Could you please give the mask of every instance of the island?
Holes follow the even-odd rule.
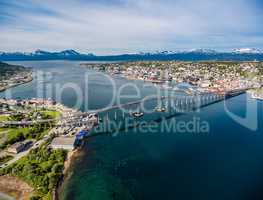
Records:
[[[0,92],[12,87],[22,84],[30,82],[33,80],[32,72],[31,68],[27,68],[23,66],[17,65],[11,65],[6,63],[0,62]]]
[[[188,62],[173,61],[139,61],[135,62],[127,62],[105,63],[82,63],[81,66],[83,67],[92,69],[107,73],[114,76],[122,76],[131,80],[140,80],[157,84],[166,89],[176,89],[172,86],[180,83],[187,83],[192,86],[194,86],[205,92],[223,93],[224,94],[236,90],[245,90],[253,88],[262,88],[263,78],[263,63],[255,61],[256,62],[218,61]]]

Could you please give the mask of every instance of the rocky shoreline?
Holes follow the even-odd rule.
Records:
[[[81,155],[81,149],[78,149],[68,152],[67,158],[65,162],[64,163],[64,167],[63,174],[61,178],[58,182],[56,187],[54,188],[52,196],[53,198],[51,199],[55,200],[59,200],[59,195],[62,189],[63,185],[67,179],[71,177],[72,173],[70,173],[71,168],[74,160]]]
[[[4,176],[0,176],[0,190],[3,194],[7,194],[7,195],[16,199],[23,200],[27,200],[29,199],[32,192],[33,192],[33,188],[31,187],[26,183],[20,180],[19,178],[6,175]]]

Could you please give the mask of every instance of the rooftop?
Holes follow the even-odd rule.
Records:
[[[64,145],[69,146],[67,145],[74,146],[75,141],[75,137],[57,137],[55,138],[54,138],[51,144],[51,146]]]

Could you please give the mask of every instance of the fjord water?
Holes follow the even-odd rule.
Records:
[[[159,123],[155,132],[147,132],[136,129],[130,129],[126,132],[121,132],[116,135],[107,134],[94,137],[89,139],[80,156],[75,159],[70,171],[70,175],[64,184],[60,192],[60,198],[66,200],[131,200],[157,200],[161,199],[170,200],[191,200],[195,199],[210,200],[238,200],[263,199],[263,193],[263,106],[262,102],[257,102],[258,108],[258,129],[253,131],[235,122],[225,111],[225,105],[230,111],[240,116],[244,116],[246,112],[246,94],[226,100],[226,105],[222,102],[217,103],[201,109],[200,112],[181,115],[167,120],[173,123],[182,122],[188,122],[198,118],[202,122],[209,122],[209,131],[204,133],[188,132],[181,132],[162,130],[162,124],[168,122],[163,120]],[[19,63],[41,71],[52,72],[52,75],[39,79],[27,84],[19,86],[1,94],[12,94],[12,97],[28,98],[35,97],[38,92],[46,89],[38,86],[42,84],[52,87],[57,84],[75,83],[83,90],[88,90],[87,95],[82,96],[86,98],[81,105],[81,110],[94,109],[105,106],[110,100],[113,94],[113,89],[102,75],[94,74],[90,77],[86,89],[84,78],[85,73],[92,74],[93,72],[80,67],[78,62],[56,61],[47,61],[43,62],[21,62]],[[76,100],[75,93],[70,89],[65,89],[59,101],[71,107]],[[141,91],[143,96],[154,93],[154,87],[144,87],[143,83],[135,81]],[[113,78],[118,88],[128,81],[120,78]],[[53,91],[45,97],[54,97]],[[129,94],[134,92],[131,88],[126,90]],[[248,101],[254,102],[256,101],[248,98]],[[88,101],[88,105],[84,104]]]

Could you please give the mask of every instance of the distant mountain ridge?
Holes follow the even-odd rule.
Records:
[[[77,51],[70,49],[71,50],[66,50],[59,52],[51,52],[38,49],[34,52],[30,53],[14,52],[13,53],[5,52],[0,52],[0,60],[7,60],[5,61],[12,60],[54,60],[59,59],[57,60],[66,59],[70,59],[68,60],[75,59],[82,59],[89,58],[95,56],[92,54],[82,54],[77,52]]]
[[[254,48],[241,48],[239,49],[234,49],[234,51],[232,52],[237,53],[242,53],[245,54],[243,53],[252,54],[262,54],[263,52],[262,50]]]
[[[125,61],[148,60],[169,60],[190,61],[213,60],[220,60],[252,61],[256,60],[263,61],[263,51],[253,48],[242,48],[240,49],[235,49],[230,52],[219,52],[215,50],[211,49],[194,49],[187,51],[165,51],[147,52],[143,52],[131,54],[112,55],[100,56],[92,54],[93,53],[83,54],[71,49],[58,52],[51,52],[38,49],[34,52],[30,53],[15,52],[11,53],[4,52],[0,52],[0,61],[15,61],[38,60],[72,60],[95,61]]]

